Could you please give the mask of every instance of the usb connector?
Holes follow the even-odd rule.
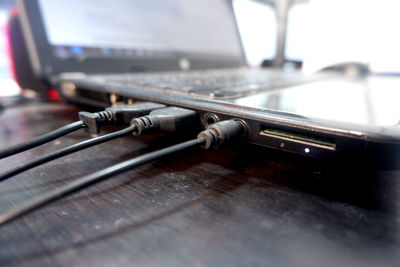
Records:
[[[106,125],[109,125],[117,127],[129,125],[132,119],[143,116],[148,114],[154,110],[165,108],[166,106],[162,104],[148,102],[135,104],[122,105],[105,109],[104,111],[92,113],[88,112],[79,112],[79,117],[83,122],[86,126],[87,131],[92,134],[97,134],[100,132],[100,128]]]
[[[174,132],[179,129],[186,128],[193,125],[196,122],[200,123],[199,118],[196,112],[192,110],[176,107],[169,107],[167,108],[154,110],[147,116],[142,117],[131,120],[131,125],[136,126],[136,130],[133,135],[140,135],[145,132],[153,132],[157,131],[164,132]]]

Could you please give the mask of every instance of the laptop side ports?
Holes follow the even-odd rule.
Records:
[[[336,143],[332,140],[322,137],[278,129],[274,129],[269,127],[261,127],[259,133],[263,141],[264,145],[270,147],[299,154],[301,154],[313,157],[318,157],[324,155],[332,154],[332,152],[336,151],[337,147]]]

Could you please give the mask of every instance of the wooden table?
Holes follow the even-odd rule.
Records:
[[[195,149],[169,156],[114,177],[38,210],[0,228],[0,265],[51,266],[111,266],[115,265],[164,266],[395,266],[400,264],[400,171],[365,171],[363,167],[346,168],[288,155],[261,148],[236,145],[211,151]],[[22,202],[67,182],[127,159],[184,140],[188,136],[153,135],[139,138],[130,136],[85,150],[28,171],[0,184],[0,214]],[[10,108],[0,115],[0,147],[18,143],[76,120],[78,108],[70,105],[42,103]],[[88,135],[81,130],[30,151],[0,161],[2,172],[36,156],[87,139]]]

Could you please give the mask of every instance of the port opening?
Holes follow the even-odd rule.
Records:
[[[88,99],[103,103],[109,105],[109,97],[107,94],[90,90],[86,90],[81,88],[77,88],[76,92],[76,96],[82,99]]]
[[[91,100],[105,104],[107,106],[116,106],[126,104],[132,104],[135,102],[132,98],[126,97],[112,93],[108,93],[96,92],[95,91],[78,88],[76,91],[76,96],[77,96],[82,99]]]
[[[310,146],[317,147],[330,150],[336,150],[336,143],[329,139],[317,136],[300,133],[296,133],[294,132],[266,127],[260,129],[260,135],[274,138],[279,139],[283,141],[288,141],[302,144]]]
[[[206,128],[207,127],[219,121],[219,117],[216,114],[208,113],[204,115],[204,120]]]

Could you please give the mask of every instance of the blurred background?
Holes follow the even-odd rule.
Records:
[[[400,25],[400,1],[395,0],[252,0],[232,0],[248,64],[253,67],[273,67],[282,68],[289,71],[298,70],[307,73],[313,73],[326,67],[342,63],[355,62],[367,66],[371,72],[397,75],[400,71],[400,54],[397,49],[400,45],[400,37],[397,33],[397,25]],[[7,34],[7,20],[15,5],[15,0],[0,0],[0,89],[0,97],[20,94],[20,89],[13,79],[9,45]]]
[[[1,31],[0,38],[0,89],[0,97],[16,95],[20,93],[20,88],[14,80],[12,71],[13,69],[11,59],[9,43],[7,31],[7,23],[10,15],[15,5],[15,0],[0,0],[0,27]]]

